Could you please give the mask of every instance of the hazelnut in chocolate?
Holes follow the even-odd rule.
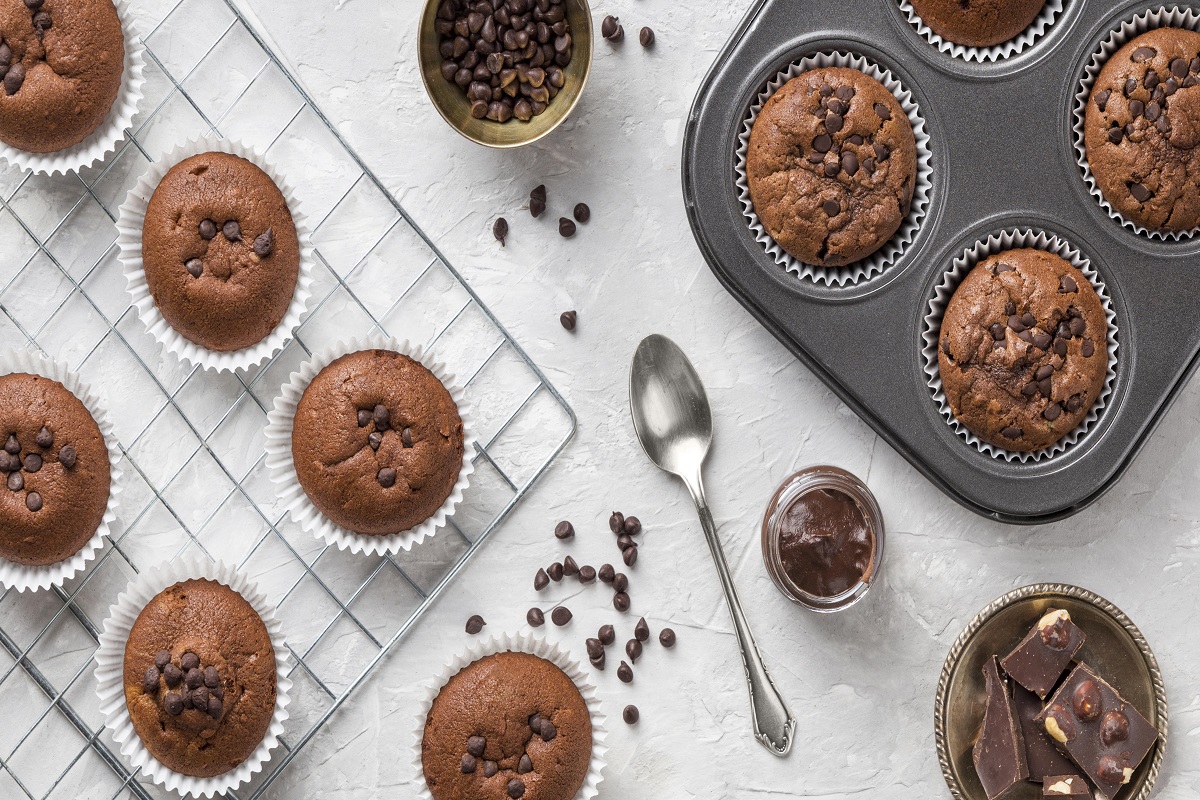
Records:
[[[1078,775],[1049,776],[1043,785],[1043,797],[1056,798],[1056,797],[1081,798],[1085,800],[1093,800],[1093,796],[1086,780]]]
[[[1042,699],[1050,693],[1086,639],[1082,630],[1071,621],[1069,613],[1064,610],[1048,610],[1015,649],[1000,662],[1009,677]]]
[[[1019,686],[1013,686],[1014,700],[1024,739],[1026,758],[1029,771],[1029,780],[1035,782],[1046,782],[1057,776],[1074,775],[1082,778],[1082,771],[1068,760],[1058,749],[1050,738],[1041,722],[1037,719],[1044,709],[1043,704],[1036,695]]]

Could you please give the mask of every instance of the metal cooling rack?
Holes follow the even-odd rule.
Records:
[[[76,176],[32,177],[0,164],[0,347],[29,347],[66,362],[98,390],[115,426],[126,466],[120,514],[100,558],[64,587],[30,595],[7,591],[0,602],[0,798],[156,798],[172,796],[131,771],[104,728],[94,690],[92,655],[110,604],[139,569],[191,552],[239,564],[276,601],[294,661],[291,715],[279,749],[253,782],[229,798],[259,798],[402,638],[548,467],[576,429],[572,409],[331,125],[230,0],[182,0],[148,36],[146,97],[125,143],[103,163]],[[480,429],[471,488],[447,528],[407,554],[380,558],[342,553],[295,526],[278,504],[263,461],[263,428],[276,391],[302,361],[337,339],[376,331],[422,343],[464,380]],[[185,368],[145,333],[128,301],[115,246],[117,208],[151,160],[185,138],[212,132],[262,147],[295,186],[315,233],[317,278],[309,316],[286,348],[262,368],[223,377]]]

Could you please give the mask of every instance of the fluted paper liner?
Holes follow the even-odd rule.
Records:
[[[527,633],[502,633],[483,641],[477,641],[450,660],[436,677],[425,682],[426,693],[419,705],[415,720],[415,734],[412,748],[414,773],[417,777],[420,800],[434,800],[425,780],[422,757],[423,736],[426,719],[437,696],[450,679],[464,668],[486,656],[503,652],[520,652],[535,655],[556,665],[569,677],[581,693],[590,714],[593,744],[588,771],[573,800],[593,800],[597,795],[606,761],[607,716],[603,712],[596,687],[579,663],[557,645]]]
[[[44,566],[29,566],[19,564],[0,558],[0,588],[16,588],[19,592],[45,590],[52,586],[60,586],[83,570],[88,562],[94,559],[104,544],[116,515],[121,489],[122,467],[120,463],[122,455],[112,424],[95,391],[63,363],[52,361],[30,351],[2,351],[0,355],[0,376],[15,373],[36,374],[59,382],[83,404],[95,421],[105,442],[110,464],[110,486],[107,506],[99,526],[84,546],[72,556],[61,562]]]
[[[140,320],[157,341],[187,364],[221,372],[232,372],[262,364],[283,349],[306,314],[313,283],[314,248],[311,242],[311,233],[294,188],[261,152],[237,141],[215,137],[199,137],[177,146],[151,164],[128,195],[117,221],[120,258],[129,293]],[[195,155],[215,151],[236,155],[256,165],[268,175],[283,195],[293,220],[299,241],[299,269],[292,300],[282,320],[264,339],[249,347],[234,351],[210,350],[186,338],[166,321],[149,290],[142,259],[142,235],[147,206],[154,192],[167,172],[181,161]]]
[[[1095,82],[1108,59],[1129,41],[1148,31],[1164,27],[1178,27],[1200,32],[1200,13],[1187,9],[1161,7],[1157,10],[1142,13],[1122,23],[1101,42],[1099,50],[1092,57],[1085,68],[1075,99],[1073,128],[1077,161],[1090,193],[1110,216],[1135,233],[1154,239],[1178,241],[1194,237],[1200,228],[1182,231],[1151,230],[1123,216],[1106,200],[1091,171],[1087,156],[1085,140],[1085,123],[1087,104]]]
[[[742,126],[735,155],[735,182],[743,214],[757,241],[778,264],[794,275],[821,284],[842,286],[854,284],[882,273],[898,260],[913,241],[927,212],[932,184],[932,158],[926,126],[914,97],[892,73],[855,53],[840,51],[818,53],[796,61],[769,81],[749,110]],[[909,212],[893,236],[874,253],[854,263],[839,267],[808,264],[788,254],[772,237],[755,212],[748,185],[747,160],[750,136],[753,125],[766,102],[786,82],[809,70],[827,67],[845,67],[860,71],[877,80],[895,96],[910,121],[916,144],[916,180]]]
[[[1025,30],[1007,41],[988,47],[968,46],[945,39],[928,26],[908,0],[899,0],[900,9],[918,33],[941,52],[963,60],[983,63],[1000,61],[1019,54],[1034,44],[1060,17],[1064,8],[1063,0],[1049,0],[1039,14]]]
[[[142,572],[118,597],[105,622],[95,656],[97,691],[106,727],[135,771],[139,768],[157,784],[186,796],[209,797],[236,789],[261,770],[278,742],[288,718],[290,654],[285,644],[282,625],[276,616],[274,606],[256,585],[231,565],[220,562],[214,564],[192,557],[185,557]],[[189,579],[209,579],[225,585],[242,596],[262,619],[270,637],[276,660],[276,700],[273,718],[263,739],[247,760],[228,773],[208,778],[197,778],[170,770],[153,756],[145,747],[133,726],[124,694],[124,654],[130,631],[139,614],[150,600],[165,589]]]
[[[106,118],[99,128],[78,144],[68,148],[50,153],[34,153],[22,150],[0,142],[0,157],[22,169],[45,175],[66,174],[90,167],[105,158],[108,153],[114,152],[130,127],[143,98],[145,58],[145,47],[134,23],[128,0],[115,0],[114,4],[121,24],[125,48],[121,87]]]
[[[1038,462],[1059,455],[1083,439],[1110,399],[1116,375],[1118,340],[1115,311],[1102,279],[1087,257],[1061,237],[1036,229],[1016,228],[993,234],[971,246],[953,261],[931,299],[924,323],[922,352],[928,387],[941,415],[957,435],[981,452],[1007,461]],[[1050,446],[1031,452],[1011,451],[981,440],[954,416],[944,392],[939,370],[938,351],[942,318],[949,302],[961,282],[976,264],[997,253],[1020,248],[1040,249],[1060,256],[1080,270],[1089,281],[1100,299],[1107,322],[1106,348],[1108,357],[1106,374],[1102,389],[1083,420],[1073,430]]]
[[[443,527],[461,501],[474,469],[473,456],[475,437],[470,405],[466,402],[463,388],[441,362],[429,358],[421,346],[377,334],[339,342],[305,362],[283,387],[268,417],[266,432],[266,464],[281,499],[293,519],[325,542],[354,553],[380,555],[407,551]],[[303,392],[319,372],[339,357],[350,353],[374,349],[389,350],[403,354],[422,364],[445,386],[457,407],[463,426],[463,457],[458,479],[444,503],[431,517],[407,531],[389,535],[360,534],[337,524],[317,508],[307,496],[296,475],[292,454],[292,434],[295,411]]]

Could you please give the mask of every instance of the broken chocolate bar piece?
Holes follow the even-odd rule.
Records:
[[[977,774],[989,800],[995,800],[1029,777],[1026,760],[1023,736],[1007,681],[1000,672],[998,659],[994,656],[984,665],[985,687],[985,710],[982,726],[973,748],[973,760]]]
[[[1015,649],[1001,661],[1004,671],[1015,681],[1044,700],[1069,666],[1073,657],[1087,639],[1082,630],[1072,622],[1066,610],[1049,610],[1042,616],[1034,627]]]
[[[1029,774],[1029,780],[1042,783],[1050,777],[1072,775],[1082,777],[1082,771],[1068,760],[1058,749],[1047,734],[1043,724],[1036,719],[1043,710],[1043,704],[1034,694],[1019,686],[1013,686],[1014,700],[1024,739],[1026,758]]]
[[[1049,776],[1043,784],[1043,797],[1052,797],[1083,798],[1087,800],[1093,800],[1091,789],[1083,777],[1076,775]]]
[[[1083,771],[1096,788],[1096,797],[1100,800],[1110,800],[1131,778],[1158,738],[1158,731],[1141,713],[1122,698],[1114,688],[1102,679],[1086,664],[1080,663],[1056,692],[1038,718],[1054,741]]]

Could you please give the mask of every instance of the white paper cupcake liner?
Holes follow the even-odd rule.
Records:
[[[95,657],[97,690],[106,727],[134,768],[140,769],[157,784],[185,796],[208,797],[236,789],[261,770],[278,742],[289,714],[287,710],[291,681],[288,676],[290,656],[284,640],[283,629],[272,604],[256,585],[230,565],[186,557],[142,572],[118,597],[105,622]],[[273,718],[263,739],[248,759],[230,772],[209,778],[197,778],[169,770],[146,749],[133,726],[124,695],[124,654],[131,628],[145,605],[160,592],[176,584],[191,579],[209,579],[225,585],[242,596],[262,619],[271,639],[277,666],[277,695]]]
[[[0,142],[0,157],[21,169],[44,175],[65,174],[89,167],[104,159],[107,154],[114,151],[131,125],[143,96],[145,59],[145,47],[135,25],[133,15],[126,0],[115,0],[114,4],[121,24],[125,48],[125,54],[121,86],[106,119],[99,128],[78,144],[60,151],[42,154],[24,151]]]
[[[294,188],[261,152],[234,140],[211,137],[200,137],[179,145],[153,162],[128,195],[117,221],[120,256],[129,294],[140,319],[150,334],[185,363],[220,372],[231,372],[260,365],[282,350],[306,314],[313,283],[314,248],[311,241],[311,233]],[[214,151],[232,154],[248,160],[263,170],[280,190],[291,213],[299,241],[299,270],[294,294],[284,317],[272,332],[256,344],[236,351],[214,351],[192,342],[177,331],[164,319],[149,289],[142,261],[142,234],[147,206],[156,188],[169,170],[188,157]]]
[[[0,351],[0,375],[15,373],[36,374],[59,382],[82,402],[94,419],[104,439],[110,463],[110,488],[107,506],[99,526],[85,545],[69,559],[46,566],[29,566],[19,564],[0,558],[0,588],[16,588],[19,592],[44,590],[52,586],[60,586],[81,571],[97,554],[104,545],[112,523],[115,519],[121,490],[121,451],[112,423],[97,394],[75,373],[71,372],[65,364],[48,360],[31,351]]]
[[[1194,237],[1200,228],[1184,231],[1172,231],[1152,230],[1124,217],[1105,198],[1091,171],[1087,156],[1085,138],[1085,122],[1087,105],[1094,84],[1107,60],[1129,41],[1148,31],[1164,27],[1183,28],[1200,32],[1200,13],[1187,9],[1161,7],[1155,11],[1147,11],[1123,22],[1105,38],[1085,68],[1075,100],[1073,128],[1077,161],[1090,193],[1112,218],[1136,233],[1154,239],[1178,241]]]
[[[1016,36],[1000,44],[988,47],[967,46],[946,40],[928,26],[908,0],[899,0],[899,5],[901,10],[918,33],[941,52],[962,60],[982,63],[999,61],[1019,54],[1034,44],[1057,20],[1063,12],[1064,6],[1063,0],[1049,0],[1035,19],[1027,28]]]
[[[851,285],[884,272],[899,258],[914,239],[926,214],[931,190],[932,158],[926,125],[914,97],[892,73],[857,54],[840,51],[817,53],[796,61],[769,81],[749,110],[743,123],[735,156],[736,185],[744,216],[757,241],[776,262],[792,274],[819,284],[843,286]],[[788,254],[770,235],[754,210],[748,183],[747,158],[751,130],[764,104],[786,82],[809,70],[828,67],[845,67],[860,71],[876,79],[895,95],[911,124],[916,144],[917,173],[913,196],[907,216],[890,240],[874,253],[857,262],[839,267],[808,264]]]
[[[1116,375],[1118,340],[1115,312],[1104,282],[1088,258],[1062,238],[1039,230],[1024,228],[1015,228],[991,235],[971,246],[953,261],[931,299],[924,322],[923,341],[924,370],[931,393],[940,413],[956,434],[981,452],[1008,461],[1037,462],[1059,455],[1083,439],[1110,399]],[[1078,426],[1051,446],[1030,452],[1011,451],[981,440],[955,417],[943,390],[938,361],[941,322],[946,308],[958,286],[975,265],[994,254],[1017,248],[1040,249],[1060,256],[1079,269],[1088,279],[1101,301],[1108,327],[1106,341],[1108,360],[1103,388],[1087,414]]]
[[[293,519],[325,542],[354,553],[380,555],[407,551],[443,527],[461,501],[474,469],[473,457],[475,440],[471,406],[466,402],[464,389],[442,363],[429,358],[421,346],[377,334],[340,342],[318,354],[300,367],[283,387],[268,417],[266,432],[266,463],[283,503]],[[407,531],[390,535],[370,535],[357,533],[337,524],[318,509],[307,496],[296,475],[292,454],[292,436],[294,416],[302,394],[317,374],[336,359],[346,354],[371,349],[389,350],[406,355],[429,369],[447,389],[456,405],[462,422],[464,443],[462,464],[457,482],[441,507],[428,519]]]
[[[415,719],[415,733],[412,747],[414,775],[418,776],[419,796],[422,800],[434,800],[425,781],[422,754],[424,727],[431,708],[437,696],[450,679],[464,668],[486,656],[503,652],[522,652],[540,657],[556,665],[571,679],[582,695],[590,714],[593,744],[589,768],[583,783],[573,800],[593,800],[597,795],[606,761],[607,718],[602,709],[597,689],[579,663],[556,645],[527,633],[503,633],[482,641],[477,641],[450,660],[436,677],[426,682],[426,693],[419,705]]]

